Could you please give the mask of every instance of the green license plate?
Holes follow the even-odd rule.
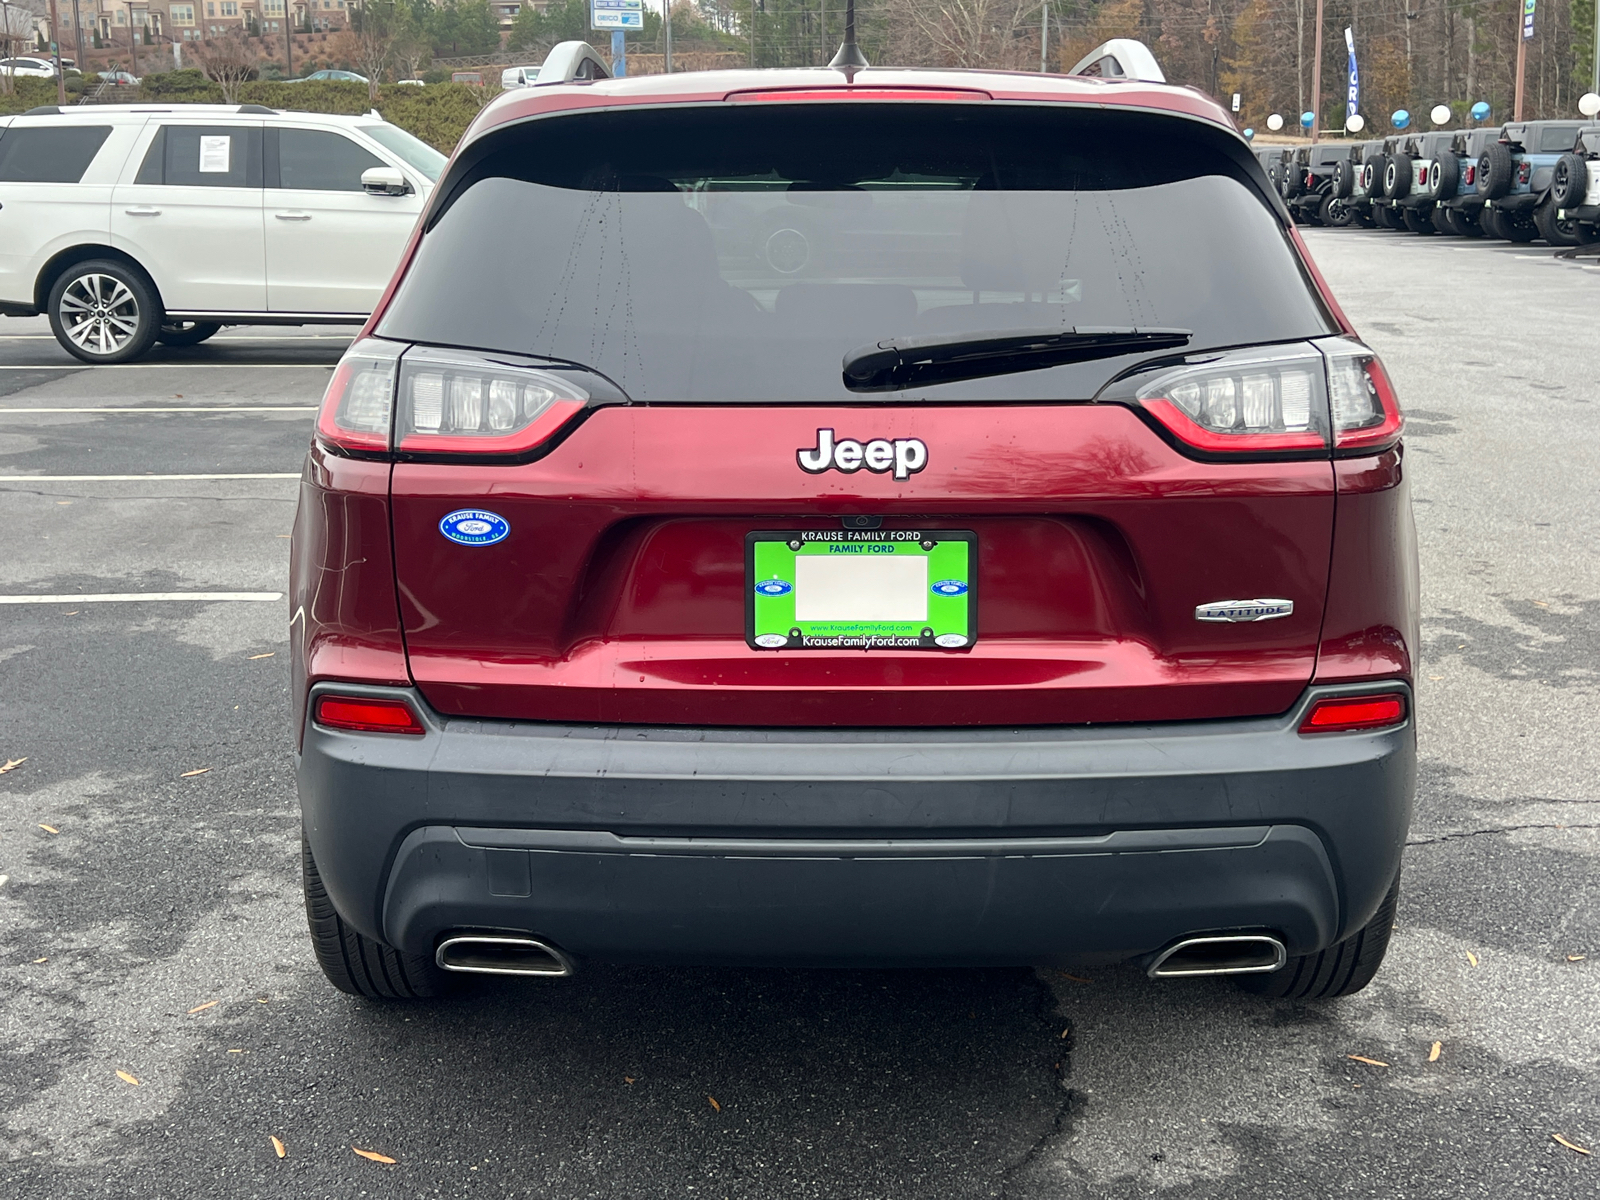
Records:
[[[972,646],[976,636],[976,535],[969,531],[933,530],[754,531],[746,536],[746,638],[752,648],[773,650],[832,649],[958,650]]]

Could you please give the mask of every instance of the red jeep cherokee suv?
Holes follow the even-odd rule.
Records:
[[[1137,960],[1155,976],[1228,973],[1273,996],[1345,995],[1370,981],[1388,943],[1416,774],[1412,690],[1419,592],[1398,407],[1383,368],[1340,313],[1264,174],[1220,107],[1191,90],[1129,80],[871,69],[686,74],[519,89],[488,105],[461,142],[387,296],[330,381],[304,472],[293,547],[293,650],[308,912],[319,962],[337,988],[371,996],[432,996],[458,971],[559,976],[585,960],[815,964],[1022,964]]]

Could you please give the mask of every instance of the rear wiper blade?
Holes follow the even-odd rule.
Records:
[[[853,392],[890,391],[1040,369],[1065,363],[1095,360],[1137,352],[1173,349],[1186,345],[1194,334],[1185,328],[1087,327],[1067,328],[1036,328],[970,335],[888,339],[857,348],[843,358],[843,385]]]

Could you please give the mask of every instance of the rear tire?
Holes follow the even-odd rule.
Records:
[[[1530,243],[1540,236],[1540,231],[1534,219],[1527,213],[1509,214],[1496,210],[1496,220],[1504,238],[1509,241],[1518,244]]]
[[[451,990],[454,980],[428,957],[402,952],[363,936],[345,923],[334,908],[322,884],[308,841],[302,836],[303,885],[308,923],[318,965],[333,986],[344,992],[373,999],[425,999],[441,996]]]
[[[1350,225],[1355,215],[1349,201],[1336,195],[1329,195],[1323,199],[1319,211],[1319,217],[1323,224],[1330,227],[1344,227]]]
[[[1407,207],[1400,210],[1401,218],[1406,229],[1414,234],[1434,234],[1436,230],[1429,216],[1422,214],[1418,209]]]
[[[1446,209],[1441,205],[1436,204],[1430,212],[1430,220],[1436,232],[1452,236],[1456,231],[1453,223],[1450,218],[1450,210]]]
[[[1570,247],[1590,244],[1597,239],[1592,227],[1585,226],[1575,220],[1561,221],[1556,219],[1556,209],[1552,203],[1547,202],[1534,213],[1534,222],[1540,235],[1549,245],[1557,247]]]
[[[115,260],[90,260],[72,265],[56,279],[48,294],[47,309],[51,330],[62,347],[79,360],[97,365],[127,362],[147,353],[159,332],[163,313],[154,285],[142,271]]]
[[[1375,976],[1385,956],[1394,927],[1399,889],[1398,875],[1370,922],[1353,936],[1318,953],[1289,958],[1285,966],[1272,973],[1236,976],[1235,982],[1242,990],[1275,998],[1298,999],[1328,999],[1351,995],[1365,988]]]
[[[218,332],[222,326],[218,323],[185,321],[164,324],[157,336],[156,340],[164,345],[175,347],[184,347],[198,344],[208,339]]]

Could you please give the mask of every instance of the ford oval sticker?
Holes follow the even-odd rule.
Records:
[[[439,529],[446,538],[461,545],[478,546],[495,544],[505,539],[509,534],[509,524],[506,519],[495,513],[483,510],[464,509],[451,512],[440,520]]]
[[[784,580],[776,578],[759,580],[753,587],[758,594],[770,597],[784,596],[793,590],[792,584]]]
[[[933,583],[930,590],[937,595],[952,597],[963,595],[968,592],[968,584],[964,581],[953,579],[946,579]]]

